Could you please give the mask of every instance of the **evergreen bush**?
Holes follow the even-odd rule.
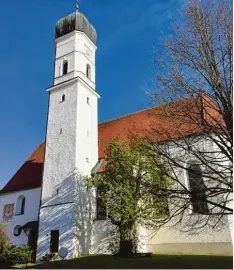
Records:
[[[18,264],[26,264],[30,262],[31,262],[32,251],[30,247],[26,245],[18,246],[12,246],[14,245],[7,247],[6,256],[7,264],[8,266],[12,266]]]

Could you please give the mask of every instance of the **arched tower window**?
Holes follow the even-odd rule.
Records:
[[[25,204],[26,200],[24,196],[22,195],[18,197],[16,205],[16,210],[15,214],[17,215],[21,215],[24,214],[25,208]]]
[[[87,78],[91,79],[91,68],[89,64],[87,64],[86,67],[86,74]]]
[[[63,75],[67,74],[68,72],[68,61],[64,61],[63,64]]]
[[[193,164],[189,166],[188,171],[188,176],[190,188],[191,196],[191,201],[194,213],[207,214],[208,212],[208,205],[206,201],[205,186],[205,185],[203,181],[202,172],[199,164]]]

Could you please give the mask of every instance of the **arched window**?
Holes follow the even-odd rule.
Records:
[[[91,78],[91,68],[89,64],[87,64],[86,67],[86,75],[90,80]]]
[[[65,94],[63,94],[61,98],[61,102],[64,102],[65,100]]]
[[[190,188],[191,196],[191,201],[194,213],[207,214],[208,212],[208,205],[206,201],[206,195],[205,190],[206,188],[203,181],[202,172],[199,164],[193,164],[189,166],[188,171],[188,176]]]
[[[18,197],[16,205],[16,210],[15,214],[17,215],[21,215],[24,214],[25,208],[25,202],[26,200],[24,196],[22,195]]]
[[[68,63],[69,62],[65,61],[63,63],[63,75],[67,74],[68,72]]]

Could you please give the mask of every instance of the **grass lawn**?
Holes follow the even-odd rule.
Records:
[[[176,268],[189,269],[233,269],[233,257],[231,256],[192,255],[177,255],[159,254],[155,254],[150,258],[121,258],[109,255],[99,255],[85,256],[74,259],[62,261],[55,261],[44,263],[40,263],[35,265],[31,265],[27,268],[46,269],[80,269],[84,268],[95,269],[95,268],[110,269],[129,269],[133,268],[138,269],[144,269],[148,268],[155,269],[159,268],[164,269]]]

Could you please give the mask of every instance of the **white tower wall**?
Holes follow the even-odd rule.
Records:
[[[89,197],[80,193],[85,190],[83,185],[85,176],[90,174],[92,169],[98,160],[98,140],[97,101],[99,96],[95,91],[95,57],[96,47],[84,33],[78,31],[74,31],[55,40],[56,53],[55,58],[54,85],[47,90],[49,93],[49,104],[47,128],[45,156],[43,180],[39,224],[39,235],[38,242],[37,259],[50,252],[50,234],[51,230],[59,230],[59,247],[63,246],[67,247],[69,251],[68,258],[73,257],[76,250],[88,250],[88,246],[83,238],[87,237],[87,233],[83,233],[80,237],[75,237],[77,224],[77,216],[83,216],[82,211],[87,212],[87,205],[77,207],[77,198],[84,197],[85,203]],[[64,60],[68,62],[68,67],[67,74],[62,74]],[[90,79],[86,75],[87,63],[90,67],[91,73]],[[92,219],[94,214],[93,209],[90,218]]]

